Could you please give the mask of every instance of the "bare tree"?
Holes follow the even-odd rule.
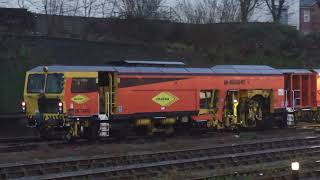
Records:
[[[109,17],[114,16],[117,12],[117,16],[121,15],[123,17],[140,17],[144,18],[164,16],[170,14],[169,10],[162,8],[166,0],[0,0],[0,6],[6,7],[10,7],[27,8],[34,12],[47,14],[48,15],[61,15],[78,16],[93,17],[91,16],[100,17]]]
[[[91,14],[95,13],[93,12],[97,10],[98,6],[98,0],[82,0],[83,12],[85,17],[89,17],[93,15]]]
[[[240,8],[240,16],[241,22],[248,22],[249,18],[252,14],[257,6],[259,6],[260,0],[239,0]]]
[[[219,4],[218,8],[219,12],[219,22],[239,22],[239,14],[240,12],[239,7],[238,0],[224,0]]]
[[[106,11],[107,6],[109,2],[109,0],[102,0],[101,5],[100,9],[101,7],[101,13],[102,17],[105,17]]]
[[[99,10],[100,8],[99,12],[98,12],[101,17],[109,17],[114,16],[115,10],[116,12],[117,2],[119,0],[100,0],[100,2],[98,6]]]
[[[207,23],[213,23],[217,22],[217,16],[218,4],[216,0],[204,0],[204,4],[203,5],[205,6],[207,11],[206,10],[207,18]]]
[[[45,14],[56,15],[63,15],[64,13],[64,7],[65,1],[63,0],[42,0],[42,6]]]
[[[24,0],[17,0],[17,4],[19,8],[26,8],[26,1]]]
[[[68,0],[66,1],[65,1],[63,5],[64,11],[63,13],[66,15],[71,16],[75,16],[83,14],[81,12],[81,4],[80,0]]]
[[[42,10],[45,14],[54,15],[64,15],[79,16],[83,16],[88,17],[92,16],[97,9],[99,0],[42,0],[41,2]]]
[[[280,22],[281,17],[284,7],[286,4],[287,0],[264,0],[272,16],[273,20],[273,22],[278,23]]]
[[[159,11],[160,7],[163,5],[164,1],[165,0],[119,0],[117,4],[117,6],[120,12],[120,16],[122,16],[126,18],[148,18],[156,16]]]
[[[198,24],[214,23],[217,22],[217,15],[218,5],[217,0],[202,0],[192,3],[188,0],[182,0],[177,3],[177,8],[176,6],[178,17],[179,15],[179,20],[182,22]]]

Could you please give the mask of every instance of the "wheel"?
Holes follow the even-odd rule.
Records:
[[[320,112],[318,111],[314,113],[313,112],[312,120],[318,123],[320,123]]]
[[[54,139],[55,138],[54,133],[54,129],[45,127],[46,126],[40,126],[38,129],[39,134],[41,139],[43,139],[49,141]]]
[[[272,116],[274,117],[271,117],[275,119],[274,123],[278,128],[282,129],[287,128],[288,124],[287,123],[287,113],[282,113],[284,114],[279,114]]]
[[[64,136],[63,139],[69,142],[74,142],[75,138],[74,137],[73,138],[71,134],[67,132]]]
[[[269,130],[273,128],[273,122],[272,118],[267,116],[268,117],[265,117],[261,120],[257,121],[257,126],[256,126],[258,130]]]

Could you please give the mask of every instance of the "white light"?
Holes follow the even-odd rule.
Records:
[[[24,100],[21,104],[23,107],[26,106],[26,102]]]
[[[43,69],[44,72],[48,72],[48,67],[46,66],[44,66]]]
[[[299,162],[292,162],[291,165],[291,169],[294,171],[298,171],[300,167],[300,166]]]
[[[63,103],[62,105],[62,102],[59,102],[58,106],[59,104],[59,107],[62,107]]]
[[[233,101],[234,103],[238,103],[238,102],[235,98]]]

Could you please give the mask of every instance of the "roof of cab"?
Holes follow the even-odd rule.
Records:
[[[65,66],[55,65],[53,66],[47,66],[49,72],[95,72],[102,71],[115,72],[115,69],[111,66]],[[43,68],[46,66],[38,66],[34,68],[30,70],[28,71],[30,72],[43,72]]]
[[[282,74],[281,71],[268,66],[246,65],[220,65],[210,68],[182,68],[160,67],[135,67],[113,66],[47,66],[49,72],[94,72],[103,71],[107,72],[130,73],[135,73],[142,74],[146,73],[165,74],[230,74],[234,75],[238,74],[245,75],[278,75]],[[29,72],[43,72],[43,66],[39,66],[30,70]]]
[[[313,73],[309,70],[305,69],[279,69],[282,73],[297,74],[311,74]]]

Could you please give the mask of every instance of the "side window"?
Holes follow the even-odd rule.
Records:
[[[74,78],[72,79],[71,92],[74,93],[84,93],[93,92],[97,91],[96,78]]]
[[[294,92],[294,105],[296,106],[300,106],[301,104],[300,90],[294,90],[293,94]]]
[[[200,109],[210,109],[210,107],[212,96],[212,90],[201,90],[200,93]]]
[[[304,19],[304,22],[310,22],[310,9],[306,9],[303,11],[304,17],[303,15]]]

